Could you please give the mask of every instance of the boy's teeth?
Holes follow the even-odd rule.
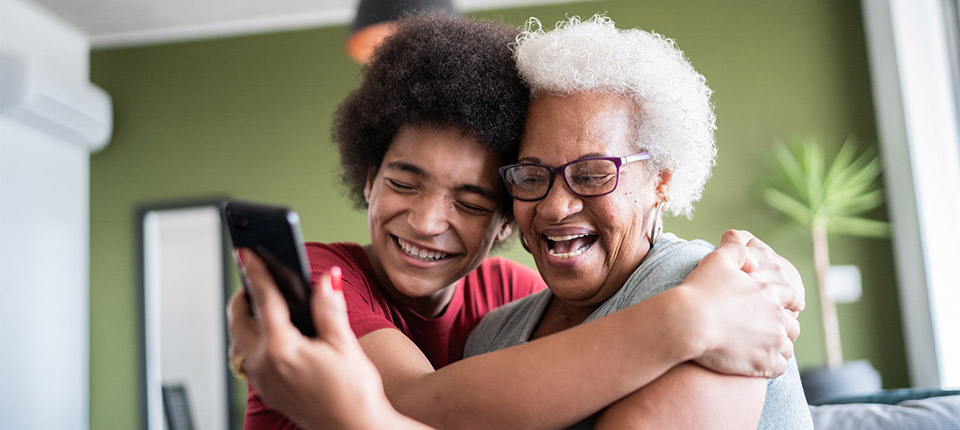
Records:
[[[444,258],[449,254],[446,253],[421,249],[401,239],[397,238],[397,241],[404,253],[412,257],[428,261],[438,260]]]

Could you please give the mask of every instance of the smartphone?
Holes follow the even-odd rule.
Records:
[[[248,248],[264,261],[282,295],[286,301],[290,311],[292,323],[306,336],[315,337],[316,333],[310,310],[310,268],[302,236],[298,214],[286,207],[231,200],[221,203],[221,217],[229,232],[234,250],[238,248]],[[241,275],[246,293],[251,294],[246,279]],[[237,261],[238,266],[243,264]]]

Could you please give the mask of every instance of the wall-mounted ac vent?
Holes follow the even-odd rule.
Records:
[[[98,87],[88,82],[66,82],[62,80],[46,79],[35,70],[31,70],[31,66],[24,56],[8,51],[0,54],[0,111],[7,117],[44,132],[86,147],[92,152],[102,149],[108,142],[112,133],[112,103],[108,94]]]

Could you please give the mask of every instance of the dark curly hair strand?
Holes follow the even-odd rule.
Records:
[[[445,128],[453,127],[477,139],[482,146],[498,155],[503,164],[516,160],[530,93],[519,77],[510,48],[518,31],[501,23],[465,19],[437,14],[403,19],[398,27],[398,31],[378,48],[372,61],[365,69],[361,86],[350,94],[336,111],[332,138],[338,143],[343,171],[341,178],[357,208],[366,208],[363,190],[369,174],[377,170],[398,129],[405,125]],[[503,205],[504,214],[513,215],[508,198]]]

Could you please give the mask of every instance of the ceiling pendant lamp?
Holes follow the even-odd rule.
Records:
[[[356,17],[350,29],[350,35],[346,43],[346,50],[349,56],[361,64],[366,64],[372,56],[375,49],[381,42],[395,31],[397,19],[409,14],[429,12],[438,12],[455,15],[451,0],[360,0],[357,11]]]

